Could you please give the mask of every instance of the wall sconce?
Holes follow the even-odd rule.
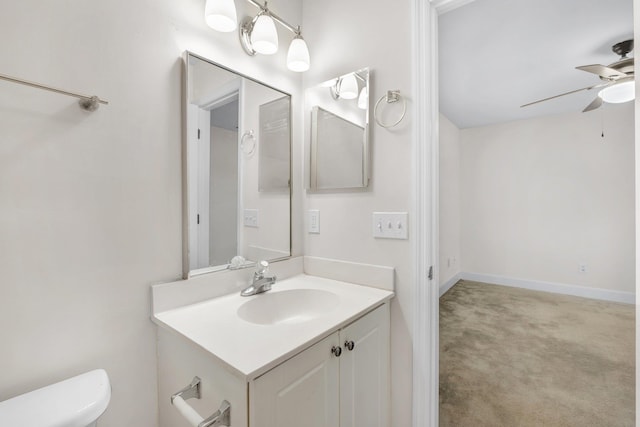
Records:
[[[297,72],[303,72],[308,70],[310,66],[310,57],[307,45],[302,37],[300,27],[293,27],[269,10],[266,2],[262,5],[254,0],[246,0],[261,10],[254,18],[246,17],[239,28],[240,41],[243,48],[248,55],[253,56],[258,53],[268,55],[275,54],[278,49],[278,36],[275,23],[278,23],[293,33],[294,37],[290,45],[287,56],[287,67],[291,70]],[[210,27],[218,31],[225,32],[233,31],[237,26],[237,15],[234,0],[207,0],[205,8],[205,20]]]

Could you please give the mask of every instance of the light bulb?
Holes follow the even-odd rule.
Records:
[[[599,96],[602,98],[604,102],[611,103],[622,103],[630,101],[635,98],[635,84],[633,80],[619,83],[618,83],[603,89],[599,92]]]
[[[352,73],[348,75],[341,78],[339,90],[339,97],[343,99],[355,99],[358,95],[358,86],[357,81],[355,75]]]
[[[267,14],[262,14],[257,19],[253,27],[250,37],[251,43],[254,50],[259,53],[267,55],[275,54],[278,49],[278,36],[275,24],[272,18]]]
[[[307,71],[310,67],[310,57],[307,45],[303,38],[298,34],[292,41],[289,48],[287,58],[287,66],[291,71],[298,72],[302,72]]]
[[[229,32],[234,31],[237,27],[237,15],[234,0],[207,0],[205,8],[205,18],[207,25],[216,30],[222,32]]]

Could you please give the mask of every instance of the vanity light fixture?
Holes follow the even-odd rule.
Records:
[[[278,33],[274,22],[270,15],[268,10],[265,6],[248,25],[241,26],[241,39],[246,52],[253,51],[253,54],[258,53],[266,55],[275,54],[278,50]],[[248,40],[250,41],[245,45],[244,43]]]
[[[298,27],[295,36],[290,45],[287,57],[287,67],[291,70],[297,72],[302,72],[307,71],[310,67],[310,57],[307,45],[300,33],[300,27]]]
[[[337,100],[342,99],[349,100],[358,98],[359,107],[361,102],[360,98],[366,96],[368,99],[368,90],[365,96],[359,90],[358,79],[364,81],[364,79],[356,73],[349,73],[334,80],[334,84],[329,87],[332,97]],[[367,102],[363,100],[362,102]]]
[[[368,88],[366,85],[360,92],[360,94],[358,98],[358,108],[365,110],[367,109],[369,103]]]
[[[635,83],[632,77],[631,80],[614,84],[601,90],[599,93],[599,95],[605,103],[623,103],[631,101],[635,98]]]
[[[237,15],[234,0],[207,0],[205,7],[205,18],[207,25],[219,32],[233,32],[237,27]]]
[[[340,86],[338,92],[340,98],[345,99],[354,99],[358,97],[358,84],[354,73],[352,73],[340,79]]]
[[[239,34],[241,45],[248,55],[253,56],[258,53],[268,55],[275,54],[278,50],[278,35],[275,23],[278,23],[293,33],[294,37],[290,45],[287,56],[287,66],[291,71],[300,72],[307,71],[310,66],[310,57],[308,47],[301,34],[300,26],[294,27],[270,11],[265,0],[264,6],[255,0],[246,0],[261,10],[254,18],[246,17],[239,27]],[[205,8],[205,18],[209,26],[218,31],[224,32],[233,31],[237,25],[237,18],[234,0],[207,0]],[[229,24],[232,20],[233,25]]]

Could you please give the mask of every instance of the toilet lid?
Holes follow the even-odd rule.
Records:
[[[0,426],[25,427],[85,427],[95,421],[105,410],[109,403],[111,395],[111,389],[107,373],[101,369],[97,369],[7,400],[0,403]]]

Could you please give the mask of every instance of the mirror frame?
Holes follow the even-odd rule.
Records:
[[[318,187],[317,183],[318,167],[317,161],[318,139],[314,127],[316,119],[313,110],[318,108],[331,114],[349,123],[350,121],[319,106],[310,104],[307,94],[305,94],[305,113],[309,118],[309,126],[307,130],[309,137],[309,150],[308,163],[309,167],[307,189],[312,192],[325,193],[351,191],[367,191],[371,183],[371,102],[370,97],[367,101],[367,107],[365,111],[365,125],[363,129],[362,156],[362,185],[350,186],[348,185],[336,187]],[[366,84],[367,85],[369,97],[371,93],[371,67],[364,67],[349,73],[341,75],[309,88],[307,88],[305,92],[312,90],[333,90],[325,84],[330,81],[338,80],[345,76],[354,73],[360,73],[366,70]]]
[[[189,96],[189,81],[188,77],[190,71],[189,58],[192,57],[251,81],[288,96],[293,104],[293,96],[289,93],[232,69],[186,49],[181,57],[182,67],[181,125],[182,127],[181,160],[182,172],[182,250],[183,280],[209,273],[228,270],[250,268],[256,265],[258,260],[246,263],[239,267],[232,268],[230,264],[225,264],[206,267],[190,271],[189,242],[189,189],[188,158],[188,137],[187,120]],[[289,181],[289,255],[267,260],[272,263],[292,258],[292,246],[293,242],[292,229],[292,218],[293,208],[292,204],[293,188],[293,118],[292,109],[290,106],[289,115],[290,124],[289,129]]]

